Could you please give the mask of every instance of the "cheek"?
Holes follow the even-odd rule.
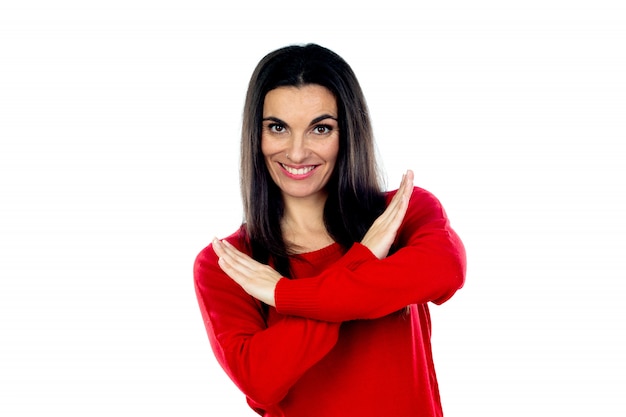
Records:
[[[265,157],[268,155],[269,147],[266,139],[262,136],[261,141],[261,151],[264,157]]]
[[[339,139],[337,139],[331,143],[326,150],[326,160],[330,162],[335,163],[338,157],[339,149]]]
[[[279,152],[280,149],[277,145],[276,141],[271,140],[266,138],[262,136],[261,141],[261,151],[264,157],[268,158],[274,155]]]
[[[263,156],[263,159],[265,163],[265,166],[271,177],[275,179],[275,175],[276,175],[274,171],[276,167],[272,162],[272,156],[276,154],[277,151],[272,141],[265,139],[262,136],[261,143],[261,152]]]

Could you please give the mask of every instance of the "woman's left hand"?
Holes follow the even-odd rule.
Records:
[[[378,259],[386,258],[391,247],[394,242],[398,231],[406,214],[413,188],[414,173],[409,169],[403,177],[398,190],[385,210],[373,223],[368,231],[360,243],[369,248]]]
[[[275,306],[274,292],[277,282],[283,277],[276,270],[267,265],[260,263],[238,250],[225,240],[214,239],[213,244],[213,248],[219,257],[218,264],[225,273],[236,282],[250,295],[270,306]]]

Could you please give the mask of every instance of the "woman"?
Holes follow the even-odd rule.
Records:
[[[413,186],[413,173],[408,171],[395,192],[382,192],[378,179],[371,126],[365,100],[353,71],[341,57],[317,44],[284,47],[263,57],[251,77],[245,104],[241,148],[241,178],[245,222],[233,235],[221,240],[216,239],[197,256],[194,271],[196,292],[213,351],[225,371],[246,396],[249,405],[262,416],[314,416],[442,416],[442,412],[431,352],[428,302],[443,303],[463,285],[465,273],[465,251],[437,199],[427,191]]]

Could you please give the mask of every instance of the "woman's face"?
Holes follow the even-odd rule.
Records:
[[[273,180],[281,190],[284,198],[325,198],[326,194],[325,189],[334,169],[339,149],[339,131],[337,105],[334,95],[327,89],[319,85],[311,84],[300,87],[280,87],[268,92],[264,99],[261,146],[268,170]]]

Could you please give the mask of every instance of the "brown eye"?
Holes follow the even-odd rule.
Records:
[[[269,128],[270,132],[278,133],[282,133],[285,129],[285,128],[283,125],[275,123],[273,123],[268,125],[268,130]]]
[[[327,134],[331,132],[332,128],[330,126],[326,125],[318,125],[314,127],[314,133],[321,135]]]

